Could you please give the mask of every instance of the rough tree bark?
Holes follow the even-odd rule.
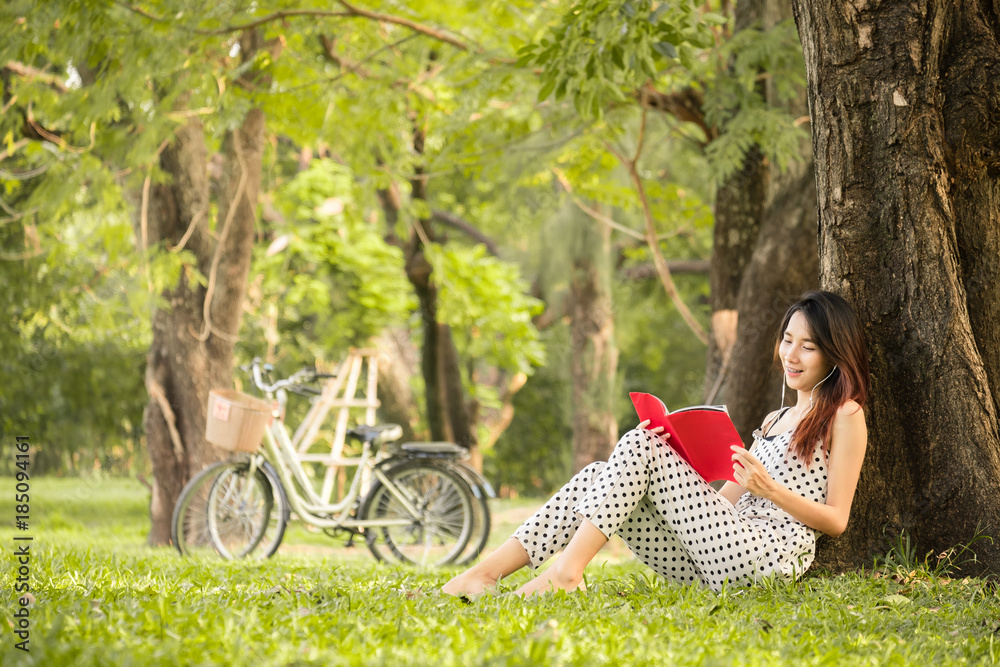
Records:
[[[233,349],[240,323],[251,258],[265,124],[263,112],[255,108],[249,112],[238,130],[228,133],[223,146],[223,170],[219,190],[218,219],[213,240],[208,225],[209,181],[204,127],[194,120],[179,129],[172,144],[162,152],[159,166],[170,178],[169,182],[150,187],[146,212],[140,212],[140,227],[145,216],[148,234],[136,234],[141,239],[147,236],[149,248],[162,243],[168,250],[182,246],[194,254],[198,270],[210,280],[207,289],[183,273],[178,284],[161,295],[169,306],[153,311],[153,339],[148,358],[146,383],[151,397],[143,419],[154,480],[151,504],[152,527],[148,540],[153,545],[169,544],[172,508],[186,480],[219,454],[204,438],[208,395],[211,388],[231,386]],[[256,49],[253,34],[244,38],[244,54],[250,54]]]
[[[872,394],[868,405],[869,447],[847,533],[821,547],[817,562],[839,569],[870,562],[871,554],[886,551],[884,531],[907,530],[920,556],[970,541],[978,530],[997,539],[1000,526],[1000,341],[996,328],[1000,307],[1000,124],[1000,15],[995,4],[974,0],[925,0],[906,3],[819,3],[793,0],[806,62],[817,178],[822,285],[840,293],[855,305],[867,330],[873,373]],[[979,541],[973,547],[981,562],[962,571],[1000,568],[1000,542]]]

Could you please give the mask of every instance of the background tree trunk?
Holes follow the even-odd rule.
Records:
[[[407,275],[418,297],[424,337],[421,355],[421,368],[424,379],[428,422],[433,439],[455,442],[469,448],[471,463],[481,470],[481,456],[465,398],[458,353],[449,326],[438,321],[437,312],[438,290],[432,279],[433,268],[425,255],[424,242],[445,242],[435,234],[432,221],[428,218],[418,221],[421,231],[413,230],[405,250]],[[426,177],[419,170],[412,180],[412,197],[427,202]],[[423,153],[423,131],[417,130],[414,134],[414,151]]]
[[[781,319],[788,306],[803,292],[818,285],[818,262],[816,238],[815,180],[811,161],[796,170],[796,175],[778,180],[780,186],[774,200],[765,212],[758,239],[740,285],[738,297],[738,327],[726,385],[732,388],[727,397],[730,414],[744,442],[750,444],[752,431],[760,425],[765,415],[779,406],[783,377],[773,360],[774,347]],[[795,400],[793,391],[786,399],[789,404]]]
[[[767,194],[768,169],[763,154],[755,147],[746,157],[743,167],[720,186],[715,202],[712,252],[709,271],[710,299],[712,314],[706,369],[705,398],[713,403],[724,403],[730,400],[726,380],[733,361],[732,350],[737,338],[740,286],[758,238]]]
[[[152,526],[148,541],[155,545],[168,544],[170,539],[170,519],[175,501],[186,481],[195,470],[211,461],[217,455],[204,439],[207,397],[211,380],[206,374],[209,364],[204,347],[189,331],[201,331],[204,291],[184,272],[177,287],[162,294],[169,307],[155,309],[152,319],[153,341],[148,355],[146,381],[150,397],[144,416],[144,427],[153,476],[151,507]],[[148,203],[148,231],[150,248],[164,242],[172,247],[180,242],[190,221],[205,217],[209,200],[209,189],[204,131],[200,123],[192,122],[178,130],[174,142],[161,154],[160,167],[172,182],[151,187]],[[186,247],[196,256],[199,271],[207,276],[213,252],[206,224],[196,224]]]
[[[855,305],[867,330],[874,382],[867,411],[869,446],[848,530],[840,539],[821,544],[817,563],[838,568],[870,563],[872,554],[886,552],[885,531],[907,530],[920,556],[968,542],[979,531],[996,538],[1000,524],[1000,422],[1000,348],[996,326],[1000,305],[1000,126],[995,122],[1000,105],[1000,18],[993,4],[950,0],[871,4],[860,9],[794,0],[795,13],[806,59],[819,201],[821,275],[824,287],[841,293]],[[981,541],[974,546],[980,562],[962,572],[1000,568],[1000,543]]]
[[[725,403],[745,443],[749,444],[752,431],[759,426],[765,414],[779,407],[782,377],[772,361],[778,323],[787,308],[802,292],[819,286],[818,272],[816,198],[810,142],[802,141],[800,161],[781,171],[755,149],[748,154],[742,169],[721,185],[717,198],[712,262],[710,273],[713,312],[706,385],[707,398],[716,403]],[[791,16],[790,0],[750,0],[736,4],[736,30],[758,27],[766,31]],[[805,95],[786,105],[794,117],[807,113]],[[761,91],[769,105],[779,104],[767,78]],[[729,362],[723,370],[726,342],[733,346]],[[720,390],[715,396],[710,395],[716,384]]]
[[[403,205],[400,193],[393,187],[379,192],[380,203],[386,217],[388,231],[386,241],[404,249],[406,275],[418,299],[423,339],[420,352],[420,371],[424,381],[424,392],[427,423],[431,439],[455,442],[469,448],[471,464],[481,470],[482,458],[475,431],[474,406],[467,404],[462,380],[459,356],[449,327],[438,321],[437,310],[438,291],[433,279],[433,268],[425,255],[425,242],[442,243],[446,240],[438,236],[432,218],[418,220],[419,230],[412,227],[406,240],[400,240],[393,232]],[[411,180],[411,197],[427,202],[427,178],[419,168]],[[415,123],[413,135],[413,146],[416,153],[423,154],[424,131]]]
[[[232,363],[234,346],[240,326],[254,240],[256,206],[260,186],[265,120],[260,109],[250,109],[240,128],[227,134],[223,146],[223,167],[219,190],[218,220],[211,238],[208,222],[209,185],[205,132],[200,123],[190,122],[178,131],[173,143],[163,151],[159,166],[172,180],[150,189],[148,208],[148,248],[162,244],[161,252],[178,247],[190,228],[190,234],[183,246],[195,255],[198,271],[209,280],[206,288],[193,281],[189,273],[183,271],[178,285],[162,295],[169,305],[153,312],[153,339],[148,358],[146,382],[151,398],[144,415],[146,437],[153,475],[150,545],[169,544],[171,515],[178,495],[189,477],[220,455],[204,438],[208,395],[212,388],[232,386]],[[249,61],[260,46],[257,35],[253,32],[244,34],[241,43],[244,61]]]
[[[259,189],[264,122],[261,111],[251,110],[240,129],[228,135],[224,149],[224,169],[220,192],[218,243],[211,240],[207,226],[208,184],[204,132],[200,124],[190,123],[179,131],[175,141],[162,155],[160,167],[172,177],[172,183],[153,187],[149,201],[149,243],[165,242],[170,248],[178,244],[193,221],[197,221],[185,247],[196,255],[199,271],[208,278],[213,292],[205,320],[207,289],[191,281],[185,272],[177,287],[163,294],[170,308],[158,308],[153,314],[153,340],[148,359],[146,383],[152,397],[145,413],[145,430],[154,479],[151,507],[152,529],[148,540],[155,545],[169,544],[171,517],[174,503],[187,479],[219,455],[204,438],[209,389],[232,386],[232,353],[240,324],[254,238],[255,205]]]
[[[419,361],[408,331],[401,328],[385,328],[376,339],[375,346],[378,351],[379,370],[378,385],[378,392],[381,403],[380,413],[382,421],[399,424],[403,430],[402,442],[416,440],[419,415],[409,380],[419,371]]]
[[[614,326],[608,268],[610,248],[609,228],[582,217],[575,209],[568,212],[573,228],[570,289],[572,351],[570,355],[573,404],[573,473],[595,461],[607,460],[617,439],[617,423],[614,411],[618,351],[614,339]]]

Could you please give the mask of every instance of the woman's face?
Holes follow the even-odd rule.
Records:
[[[815,343],[806,318],[801,311],[796,311],[790,319],[779,345],[779,354],[785,374],[785,381],[790,389],[809,391],[828,375],[833,366]]]

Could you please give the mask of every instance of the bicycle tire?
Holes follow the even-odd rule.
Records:
[[[423,461],[408,461],[389,468],[385,475],[421,515],[408,525],[400,526],[368,527],[364,532],[367,546],[376,559],[416,565],[444,566],[453,563],[465,550],[473,530],[475,494],[463,477],[445,466]],[[363,520],[412,519],[399,501],[380,480],[375,480],[366,496],[359,515]]]
[[[290,511],[286,493],[273,469],[267,462],[256,469],[251,485],[256,489],[257,515],[252,524],[250,536],[243,548],[232,550],[233,541],[220,534],[219,516],[214,516],[216,536],[213,540],[210,507],[214,499],[216,513],[225,509],[235,509],[231,506],[220,507],[219,503],[226,500],[218,496],[223,490],[219,485],[220,480],[238,481],[245,484],[250,465],[249,461],[230,460],[214,463],[200,472],[186,484],[175,506],[172,521],[172,540],[179,552],[184,556],[220,555],[226,558],[245,557],[256,551],[255,556],[263,559],[271,556],[280,545],[290,516]],[[250,508],[245,506],[243,512],[245,517]]]

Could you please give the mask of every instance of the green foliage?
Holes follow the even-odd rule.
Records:
[[[758,26],[744,29],[726,40],[717,40],[712,28],[731,25],[725,17],[701,10],[701,3],[687,2],[674,3],[625,0],[590,0],[571,5],[557,24],[535,42],[521,47],[519,65],[541,67],[539,99],[569,97],[582,118],[602,119],[607,111],[635,96],[647,82],[667,94],[689,86],[703,93],[704,125],[718,130],[718,136],[708,144],[707,153],[715,180],[722,182],[740,167],[747,152],[756,145],[781,168],[800,158],[802,142],[808,137],[799,120],[790,114],[786,105],[804,94],[805,70],[795,25],[790,18],[767,31]]]
[[[351,346],[362,346],[386,325],[403,323],[414,302],[404,271],[402,251],[385,243],[376,226],[366,219],[359,201],[361,191],[350,170],[330,160],[317,160],[276,192],[275,201],[284,218],[270,230],[274,240],[269,248],[257,247],[250,279],[255,286],[250,298],[256,314],[253,325],[259,330],[251,339],[258,341],[267,338],[270,317],[277,317],[275,328],[281,342],[282,354],[290,354],[305,362],[317,357],[336,359]]]
[[[994,581],[968,578],[933,584],[920,580],[903,582],[878,574],[815,575],[793,584],[713,592],[669,583],[634,561],[592,566],[585,572],[590,592],[525,600],[508,595],[486,595],[469,604],[436,593],[453,571],[390,567],[364,559],[340,558],[289,547],[267,562],[181,559],[173,550],[144,547],[141,514],[149,493],[134,481],[32,479],[33,498],[45,524],[33,525],[30,563],[34,602],[30,610],[30,654],[17,650],[12,640],[0,643],[0,661],[5,665],[398,665],[621,665],[785,664],[808,665],[881,664],[906,665],[990,664],[1000,658],[995,639],[998,607]],[[9,624],[19,606],[12,594],[0,600],[0,623]],[[500,583],[502,592],[513,590],[530,576],[525,570]],[[0,494],[0,513],[13,515],[13,494]],[[4,589],[13,591],[15,570],[7,566],[0,577]],[[14,529],[1,527],[0,538],[10,545]],[[10,490],[13,480],[3,478],[0,487]]]
[[[704,107],[707,124],[725,126],[739,110],[764,106],[766,102],[764,98],[765,86],[773,88],[772,104],[781,105],[798,99],[803,93],[806,82],[803,57],[794,21],[786,19],[769,30],[764,30],[758,25],[744,28],[720,45],[717,55],[719,62],[725,63],[725,68],[717,72],[712,84],[706,91]]]
[[[518,266],[489,256],[482,244],[470,247],[430,245],[425,248],[428,258],[434,267],[434,280],[439,289],[439,320],[450,326],[462,357],[485,362],[493,366],[512,372],[530,373],[545,362],[544,350],[531,318],[542,311],[542,302],[526,294],[528,287],[521,277]]]
[[[572,471],[572,433],[571,410],[572,390],[569,374],[569,356],[571,352],[567,325],[560,324],[549,328],[541,333],[549,362],[530,377],[513,399],[515,418],[493,446],[484,456],[484,473],[494,486],[504,492],[514,491],[522,495],[537,497],[549,494],[567,481]]]
[[[142,273],[139,259],[132,253],[131,224],[120,211],[108,211],[106,203],[84,196],[76,198],[76,208],[62,218],[60,227],[32,222],[0,225],[0,243],[5,251],[0,263],[0,309],[5,315],[0,331],[0,430],[4,437],[27,435],[32,438],[36,469],[69,472],[92,469],[96,465],[119,472],[142,472],[144,457],[137,457],[145,395],[142,371],[149,342],[149,322],[137,316],[148,304],[145,291],[129,289]],[[17,180],[4,182],[6,199],[18,207],[32,197],[32,185]],[[12,464],[12,460],[0,463],[0,471]]]
[[[807,129],[788,110],[788,104],[804,96],[805,68],[794,22],[790,18],[767,31],[755,26],[739,31],[719,49],[719,60],[726,65],[716,73],[706,88],[704,106],[706,124],[720,128],[720,135],[706,148],[706,154],[720,183],[742,166],[746,153],[756,145],[782,170],[792,161],[801,159],[802,143],[808,139]]]
[[[704,393],[705,359],[704,345],[692,336],[672,306],[668,305],[660,283],[649,281],[640,283],[619,281],[615,284],[614,299],[616,306],[616,335],[619,345],[619,374],[622,386],[617,407],[619,430],[621,434],[638,424],[633,406],[626,395],[633,390],[656,394],[672,409],[701,403]],[[706,327],[708,318],[708,277],[680,275],[674,278],[681,296]]]
[[[722,21],[721,17],[707,15],[699,17],[695,3],[690,0],[672,3],[649,0],[592,0],[571,5],[559,22],[535,43],[524,45],[519,51],[518,66],[541,66],[539,101],[552,95],[557,101],[569,96],[581,116],[598,119],[610,101],[625,102],[629,92],[639,89],[648,79],[656,80],[665,66],[691,59],[691,48],[708,48],[714,41],[708,25]]]

